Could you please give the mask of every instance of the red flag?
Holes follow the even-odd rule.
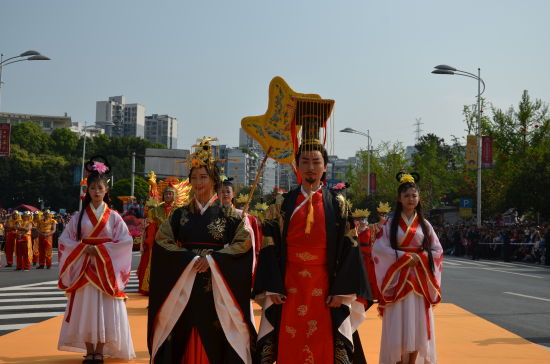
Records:
[[[376,185],[377,181],[376,178],[376,173],[370,173],[370,192],[368,193],[376,193],[377,186]]]
[[[488,169],[492,168],[493,156],[493,140],[492,136],[483,136],[482,139],[482,168],[487,169]]]

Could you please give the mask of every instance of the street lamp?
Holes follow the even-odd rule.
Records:
[[[371,195],[370,194],[370,156],[371,152],[372,140],[370,136],[370,131],[368,128],[366,133],[347,127],[339,131],[342,132],[356,134],[362,135],[367,137],[368,138],[368,142],[367,147],[368,147],[367,160],[367,196]]]
[[[477,148],[478,159],[477,164],[477,210],[476,223],[479,228],[481,225],[481,169],[482,151],[481,128],[481,95],[485,90],[485,84],[480,75],[480,69],[479,67],[477,77],[475,74],[461,70],[455,68],[447,65],[439,65],[434,67],[435,69],[430,73],[436,74],[453,75],[457,75],[472,78],[478,80],[477,109]],[[481,90],[481,85],[483,85],[483,90]]]
[[[30,50],[13,57],[8,58],[4,60],[3,58],[4,54],[0,54],[0,110],[1,108],[1,88],[3,83],[2,80],[2,73],[3,67],[13,63],[24,61],[48,60],[51,59],[47,57],[34,50]]]
[[[91,125],[89,126],[85,126],[81,129],[83,133],[83,139],[84,137],[83,144],[82,156],[81,171],[81,182],[84,178],[85,155],[86,151],[86,139],[87,141],[86,134],[86,130],[89,129],[96,129],[94,130],[100,129],[95,125]],[[79,195],[79,211],[82,210],[82,200],[80,197],[80,193]],[[103,125],[107,126],[111,126],[115,124],[111,122],[110,122],[108,122]]]

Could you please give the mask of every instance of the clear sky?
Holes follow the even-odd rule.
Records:
[[[335,130],[350,127],[363,131],[369,130],[375,145],[382,141],[401,141],[407,146],[415,143],[415,118],[422,118],[424,133],[434,133],[449,141],[451,135],[464,136],[463,105],[476,103],[477,85],[475,80],[457,76],[431,75],[432,66],[444,64],[475,73],[479,66],[487,87],[484,97],[500,109],[517,105],[523,90],[527,89],[532,97],[550,103],[550,0],[468,0],[454,1],[418,0],[352,1],[298,0],[169,1],[121,0],[76,1],[72,0],[2,0],[0,4],[0,52],[9,57],[34,48],[50,57],[51,61],[22,62],[4,67],[1,111],[58,115],[67,112],[74,121],[95,123],[95,102],[116,95],[124,95],[127,102],[145,104],[147,114],[168,114],[180,120],[178,148],[188,148],[199,136],[218,136],[222,144],[237,145],[240,120],[246,116],[263,114],[267,107],[268,84],[275,75],[282,76],[294,90],[336,100],[334,114]],[[351,156],[366,145],[366,137],[337,132],[333,151],[341,157]]]

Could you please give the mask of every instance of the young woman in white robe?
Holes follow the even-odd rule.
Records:
[[[103,355],[130,360],[135,357],[125,302],[126,297],[124,290],[130,275],[133,241],[123,220],[117,212],[110,209],[106,203],[108,188],[107,181],[103,174],[108,170],[104,163],[89,161],[86,166],[90,174],[88,178],[88,188],[81,213],[73,217],[59,238],[59,288],[65,290],[69,299],[61,329],[58,345],[58,350],[86,353],[84,364],[103,363]]]
[[[443,251],[442,247],[431,225],[422,215],[419,190],[412,176],[399,173],[398,199],[394,216],[386,222],[379,234],[373,248],[373,255],[378,286],[382,296],[378,308],[383,320],[380,356],[379,364],[435,364],[437,360],[436,355],[434,322],[432,309],[441,299],[440,289]]]

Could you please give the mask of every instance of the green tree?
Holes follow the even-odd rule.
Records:
[[[23,123],[14,125],[12,126],[11,137],[11,143],[17,145],[31,153],[37,154],[50,152],[53,145],[51,137],[42,130],[41,126],[36,123],[31,121],[28,121]]]
[[[123,204],[119,197],[124,196],[130,196],[131,190],[131,178],[125,178],[115,182],[113,187],[110,191],[110,196],[113,204],[117,210],[122,211]],[[138,201],[142,201],[143,203],[146,201],[148,194],[149,186],[146,179],[136,175],[134,186],[134,195]]]
[[[381,142],[374,151],[371,151],[371,165],[370,172],[376,174],[376,192],[367,196],[368,160],[367,151],[363,150],[359,151],[359,162],[357,168],[351,170],[346,177],[346,181],[350,182],[350,188],[345,192],[352,203],[354,208],[368,208],[371,212],[371,221],[377,221],[376,208],[379,202],[389,202],[392,206],[396,198],[396,194],[397,182],[395,177],[398,172],[407,169],[409,162],[406,158],[405,148],[401,142]]]
[[[56,129],[51,133],[51,138],[53,142],[53,146],[56,153],[65,157],[69,159],[77,158],[78,154],[79,138],[74,132],[67,128],[59,128],[61,129]]]
[[[424,208],[428,210],[434,208],[447,204],[453,204],[459,196],[458,185],[462,176],[460,168],[462,163],[463,157],[460,153],[460,149],[456,142],[452,145],[446,144],[443,138],[439,138],[434,134],[428,134],[421,137],[415,146],[416,151],[412,156],[412,167],[410,172],[414,171],[418,173],[421,178],[419,184]]]

